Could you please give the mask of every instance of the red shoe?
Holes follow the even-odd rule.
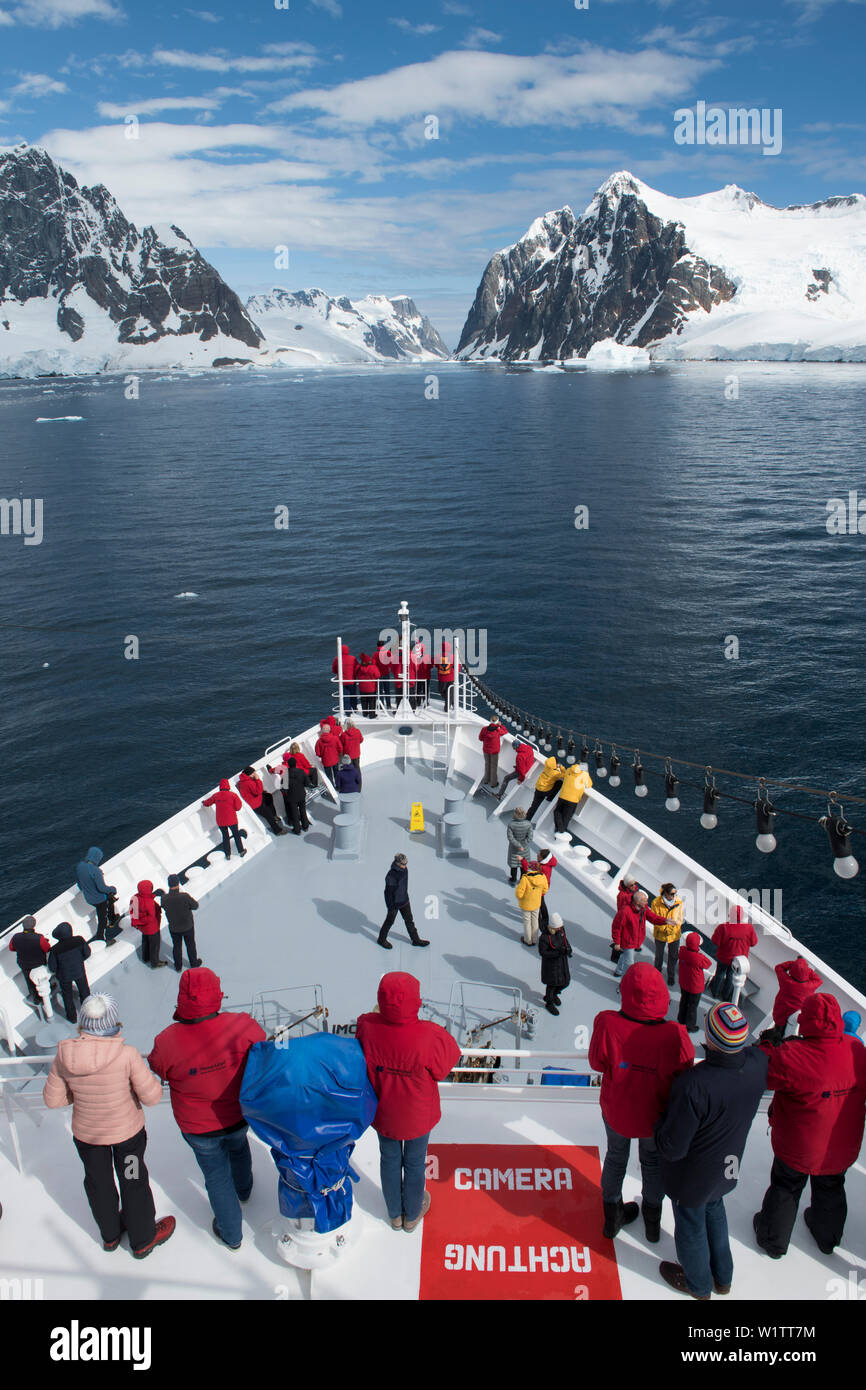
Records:
[[[160,1219],[157,1223],[154,1238],[145,1246],[132,1252],[134,1258],[139,1259],[146,1258],[156,1247],[169,1239],[174,1232],[177,1220],[172,1216]]]

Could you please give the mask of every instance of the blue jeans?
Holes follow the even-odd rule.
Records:
[[[602,1170],[601,1185],[603,1203],[616,1203],[621,1199],[623,1181],[626,1173],[632,1139],[622,1136],[603,1121],[607,1137],[607,1149]],[[662,1207],[664,1192],[661,1180],[658,1155],[654,1137],[638,1138],[638,1148],[642,1179],[642,1199],[647,1206]]]
[[[225,1135],[211,1137],[182,1132],[182,1136],[193,1150],[203,1175],[208,1196],[220,1234],[230,1246],[240,1245],[242,1238],[242,1217],[239,1196],[246,1198],[253,1186],[252,1162],[246,1127]]]
[[[621,953],[614,972],[614,978],[620,978],[630,966],[634,963],[635,951],[632,949],[624,949]]]
[[[723,1199],[719,1199],[692,1209],[672,1200],[675,1223],[675,1242],[678,1259],[685,1275],[686,1283],[691,1293],[704,1297],[712,1293],[713,1281],[724,1286],[732,1284],[733,1263],[728,1234],[728,1229]]]
[[[411,1140],[401,1141],[379,1135],[381,1184],[388,1214],[392,1220],[402,1215],[410,1222],[420,1217],[425,1189],[426,1152],[430,1133]]]

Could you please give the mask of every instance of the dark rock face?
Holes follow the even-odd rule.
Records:
[[[826,269],[812,269],[814,280],[807,288],[805,297],[811,301],[817,300],[822,293],[827,294],[831,283],[835,283],[831,272]]]
[[[404,322],[422,348],[443,357],[450,357],[449,349],[428,317],[421,315],[412,299],[405,296],[390,299],[396,317]]]
[[[0,300],[57,299],[57,326],[75,342],[86,333],[81,292],[109,314],[121,343],[138,344],[195,334],[202,342],[223,334],[257,349],[263,339],[232,290],[177,227],[171,227],[172,240],[162,240],[152,226],[140,232],[125,217],[105,187],[80,188],[73,177],[58,167],[42,149],[24,146],[0,156]],[[75,292],[78,308],[65,303]]]
[[[523,240],[490,259],[457,348],[458,356],[489,356],[507,360],[584,357],[595,342],[607,339],[642,347],[681,330],[687,315],[699,307],[708,311],[715,303],[732,298],[737,288],[723,271],[690,252],[681,223],[663,221],[649,212],[634,181],[622,174],[606,181],[583,218],[577,220],[568,207],[537,221]]]

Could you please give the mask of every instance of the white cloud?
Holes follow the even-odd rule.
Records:
[[[64,93],[68,90],[66,84],[44,74],[32,73],[23,73],[19,75],[21,79],[11,90],[11,96],[24,96],[41,97]]]
[[[223,17],[207,10],[200,10],[188,9],[185,11],[193,17],[209,23],[221,23]]]
[[[136,101],[132,100],[124,104],[105,102],[98,103],[97,109],[100,116],[110,119],[123,119],[131,113],[139,117],[171,110],[191,110],[214,111],[219,109],[221,102],[214,97],[166,97]]]
[[[288,95],[272,105],[273,111],[316,110],[324,123],[344,127],[403,122],[426,113],[492,121],[506,127],[552,123],[559,126],[578,119],[612,121],[621,127],[636,126],[641,109],[677,98],[690,89],[695,79],[720,64],[718,59],[692,57],[652,48],[634,53],[622,53],[585,44],[577,54],[524,56],[449,50],[427,62],[413,64],[330,88],[310,89]]]
[[[30,26],[55,29],[85,19],[119,20],[123,18],[123,11],[110,0],[22,0],[3,15],[0,23],[16,22]]]
[[[298,44],[276,44],[267,46],[264,56],[232,56],[223,51],[207,53],[194,53],[183,50],[155,49],[149,61],[165,66],[215,72],[241,71],[246,72],[272,71],[292,69],[309,69],[317,61],[310,45]],[[142,66],[141,55],[126,54],[127,66]]]
[[[343,15],[342,6],[337,0],[311,0],[312,5],[316,8],[323,10],[334,18],[339,18]]]
[[[414,24],[409,20],[403,17],[391,17],[388,22],[403,30],[416,36],[426,36],[438,31],[441,26],[430,23]]]
[[[10,26],[14,24],[14,20],[9,14],[4,11],[0,11],[0,27],[5,26]]]
[[[480,26],[476,26],[470,30],[460,45],[464,48],[475,49],[491,44],[497,44],[503,41],[503,35]]]

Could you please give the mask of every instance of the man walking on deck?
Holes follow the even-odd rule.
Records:
[[[409,899],[407,858],[405,854],[396,854],[385,879],[384,893],[386,906],[386,916],[377,939],[379,945],[386,949],[392,949],[391,943],[386,939],[399,911],[402,917],[413,946],[425,947],[429,945],[429,940],[420,938],[415,924]]]

